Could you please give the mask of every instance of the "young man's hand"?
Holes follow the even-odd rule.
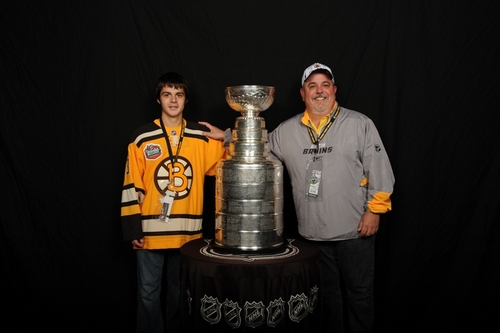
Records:
[[[208,132],[202,132],[203,135],[209,138],[221,141],[224,141],[225,135],[225,131],[222,130],[214,126],[207,122],[199,121],[198,123],[207,127],[210,131]]]
[[[142,248],[144,245],[144,238],[140,238],[142,239],[132,240],[132,244],[137,247],[140,248]]]

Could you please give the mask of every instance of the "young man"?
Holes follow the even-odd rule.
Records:
[[[129,146],[123,186],[121,211],[124,240],[130,241],[137,252],[138,303],[137,308],[137,332],[161,333],[165,330],[164,320],[161,310],[160,296],[162,280],[162,273],[166,271],[166,316],[167,325],[176,316],[179,300],[180,247],[187,242],[202,237],[203,192],[205,175],[215,175],[215,167],[218,161],[225,157],[226,151],[223,142],[207,138],[203,133],[207,133],[212,129],[218,129],[208,124],[208,128],[200,124],[183,119],[183,111],[189,97],[188,82],[178,73],[170,72],[159,77],[156,89],[156,100],[161,108],[160,118],[137,129],[133,135]]]
[[[270,152],[285,165],[291,181],[299,233],[306,239],[316,243],[320,248],[320,259],[322,283],[320,289],[323,307],[323,331],[346,333],[371,332],[374,319],[374,302],[373,298],[375,235],[379,227],[380,215],[392,210],[390,196],[393,190],[394,177],[388,156],[374,123],[363,114],[340,106],[335,99],[337,90],[331,68],[317,62],[304,70],[300,92],[306,110],[286,120],[268,135]],[[222,139],[225,133],[221,130],[206,134],[211,137]]]

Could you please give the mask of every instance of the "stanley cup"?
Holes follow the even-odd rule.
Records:
[[[229,148],[229,159],[222,160],[217,164],[216,185],[216,206],[214,247],[232,252],[261,252],[280,249],[283,244],[283,168],[280,162],[270,157],[264,119],[259,117],[259,113],[269,108],[274,100],[274,87],[255,85],[228,86],[225,91],[227,102],[232,109],[241,113],[241,117],[236,118],[235,127],[232,131],[232,142]]]

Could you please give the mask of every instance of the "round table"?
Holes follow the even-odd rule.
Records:
[[[303,332],[318,329],[320,320],[319,307],[319,288],[320,284],[319,251],[316,245],[297,239],[287,239],[283,247],[271,253],[228,253],[214,247],[210,239],[199,239],[185,244],[181,249],[181,284],[180,311],[182,330],[188,332],[244,332]]]

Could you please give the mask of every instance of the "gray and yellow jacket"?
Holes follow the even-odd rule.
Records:
[[[293,196],[298,222],[298,231],[307,240],[324,241],[356,238],[358,226],[362,216],[366,210],[376,213],[385,213],[391,210],[391,196],[395,180],[389,159],[379,134],[372,120],[358,112],[341,107],[336,104],[334,110],[339,109],[333,122],[317,145],[312,142],[318,138],[318,134],[308,122],[307,112],[298,114],[283,122],[268,135],[270,153],[284,164],[289,175],[293,191]],[[321,170],[319,181],[319,191],[316,197],[306,195],[311,185],[311,169]],[[332,121],[335,111],[329,116]]]

